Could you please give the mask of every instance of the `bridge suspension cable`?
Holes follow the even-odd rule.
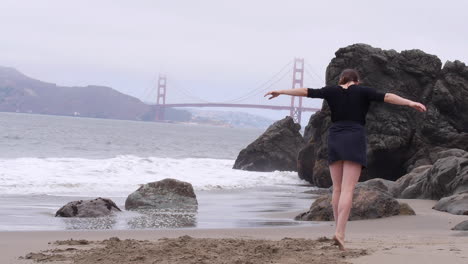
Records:
[[[272,109],[279,110],[290,110],[290,116],[293,117],[294,121],[300,123],[302,111],[317,111],[317,108],[303,107],[302,102],[302,97],[297,98],[294,96],[291,97],[291,104],[288,106],[282,106],[266,105],[262,103],[258,104],[254,104],[238,103],[240,102],[264,92],[281,81],[292,72],[293,77],[292,88],[293,89],[304,87],[304,73],[308,74],[314,80],[320,79],[323,83],[323,79],[315,72],[310,64],[306,63],[312,70],[315,76],[307,69],[305,67],[304,58],[296,58],[292,61],[290,61],[286,64],[276,73],[266,81],[239,97],[219,102],[211,102],[203,99],[198,96],[192,94],[192,92],[178,85],[175,79],[171,79],[172,90],[177,93],[203,103],[177,103],[167,104],[165,103],[166,93],[166,75],[159,75],[157,86],[157,99],[155,107],[156,111],[156,121],[164,120],[164,109],[168,107],[231,107],[254,108]],[[150,96],[154,91],[152,88],[149,92]],[[149,90],[145,90],[143,95],[147,94]],[[297,106],[294,99],[298,99],[298,104]],[[290,69],[290,67],[294,62],[294,67]],[[160,101],[162,97],[162,104]]]
[[[278,72],[273,75],[266,81],[260,84],[260,85],[241,96],[229,100],[219,101],[215,102],[206,100],[194,95],[189,91],[181,86],[177,85],[177,82],[175,82],[175,79],[170,78],[171,86],[171,91],[173,90],[177,92],[181,95],[188,97],[192,99],[206,103],[234,103],[243,101],[260,93],[264,92],[283,79],[290,73],[291,73],[291,69],[284,71],[290,67],[294,60],[291,60],[282,67]],[[150,91],[151,95],[154,91]]]
[[[305,67],[305,71],[307,75],[308,74],[312,79],[317,79],[317,78],[321,81],[324,86],[325,84],[325,82],[323,78],[318,74],[316,72],[312,66],[313,65],[309,64],[306,60],[305,63],[308,67]],[[309,71],[310,68],[313,73],[312,75]],[[314,77],[315,76],[317,77]]]
[[[231,103],[240,102],[259,94],[263,93],[269,90],[273,86],[277,84],[279,82],[283,80],[286,76],[290,75],[292,70],[291,70],[284,72],[280,77],[273,82],[271,83],[267,86],[248,95],[243,96],[233,100],[227,102]]]
[[[276,73],[266,81],[260,84],[260,85],[241,96],[228,100],[222,102],[225,103],[231,103],[243,101],[245,100],[270,88],[275,84],[282,80],[287,74],[291,72],[291,69],[285,72],[284,71],[290,67],[293,62],[292,60],[286,64]],[[277,77],[281,74],[282,74],[279,79]]]
[[[153,98],[153,93],[154,95],[155,90],[153,87],[154,83],[157,83],[158,78],[155,75],[150,81],[150,85],[147,86],[146,89],[144,89],[140,95],[141,100],[144,102],[150,103],[152,101],[147,99]]]
[[[192,99],[206,103],[210,103],[210,102],[197,96],[193,95],[186,89],[185,89],[181,86],[179,86],[175,80],[176,79],[170,79],[171,81],[171,91],[174,90],[180,94],[184,96],[186,96]]]

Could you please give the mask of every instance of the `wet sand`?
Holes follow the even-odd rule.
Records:
[[[278,212],[285,212],[301,210],[308,207],[313,200],[313,195],[304,193],[311,186],[285,185],[271,187],[262,187],[237,190],[213,190],[196,192],[199,207],[196,215],[187,214],[181,215],[160,215],[156,217],[150,213],[145,214],[126,210],[112,217],[95,219],[71,218],[58,218],[54,217],[57,210],[65,204],[72,201],[93,199],[97,197],[33,195],[0,195],[0,231],[53,231],[76,230],[118,230],[176,228],[184,227],[197,228],[240,228],[270,226],[285,226],[310,225],[310,223],[294,221],[287,213],[284,218],[271,218],[267,213]],[[109,197],[123,210],[127,195],[116,197]]]
[[[331,238],[334,227],[332,222],[320,225],[288,227],[233,228],[215,229],[179,229],[145,230],[71,231],[48,231],[0,232],[0,263],[33,263],[32,261],[18,258],[32,252],[38,253],[42,250],[55,250],[54,254],[63,255],[61,249],[69,248],[66,259],[76,262],[55,262],[59,263],[106,263],[99,254],[117,249],[123,255],[133,259],[134,263],[152,263],[151,249],[158,251],[161,259],[169,261],[160,263],[208,263],[219,255],[228,263],[248,263],[249,258],[254,263],[305,263],[314,259],[331,263],[449,263],[468,263],[468,232],[449,230],[460,221],[468,220],[468,216],[458,216],[436,211],[431,209],[435,202],[424,200],[402,200],[409,203],[416,212],[417,216],[398,216],[380,219],[355,221],[349,222],[346,241],[350,251],[343,255],[326,239],[316,240],[324,236]],[[54,241],[86,239],[88,244],[82,245],[57,245]],[[297,212],[268,214],[273,218],[293,217]],[[214,247],[205,247],[201,245],[215,245],[221,249],[218,254]],[[84,262],[80,262],[71,256],[84,256]],[[116,236],[121,240],[101,241]],[[133,239],[126,243],[124,239]],[[101,251],[106,247],[109,251]],[[174,257],[181,257],[177,261]]]

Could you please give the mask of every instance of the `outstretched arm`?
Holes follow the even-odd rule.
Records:
[[[294,96],[307,96],[307,88],[294,88],[296,89],[291,89],[281,90],[271,91],[265,94],[264,97],[268,96],[266,95],[270,95],[272,96],[267,99],[271,99],[276,97],[282,94]]]
[[[392,93],[386,93],[384,98],[384,102],[392,104],[408,106],[413,108],[421,112],[425,112],[426,111],[426,107],[422,104],[421,103],[412,101],[404,98]]]

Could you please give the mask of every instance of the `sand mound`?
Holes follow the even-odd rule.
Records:
[[[365,250],[349,250],[345,252],[340,252],[330,239],[322,238],[317,240],[284,238],[278,241],[268,240],[193,238],[187,235],[177,238],[165,238],[155,241],[126,239],[128,240],[121,240],[115,237],[102,241],[81,243],[71,240],[54,242],[58,248],[37,253],[29,253],[25,258],[47,263],[62,261],[66,263],[89,264],[93,263],[108,264],[138,263],[145,264],[156,263],[161,264],[188,263],[225,264],[229,263],[242,264],[277,263],[285,264],[292,263],[325,263],[329,264],[346,263],[346,259],[368,254]]]

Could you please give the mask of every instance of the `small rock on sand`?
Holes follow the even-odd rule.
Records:
[[[468,231],[468,220],[466,220],[458,224],[454,227],[451,229],[453,230]]]
[[[385,217],[402,214],[414,214],[414,211],[406,204],[401,205],[398,201],[389,194],[378,189],[374,189],[363,186],[356,188],[353,199],[353,203],[350,215],[350,220],[372,219]],[[326,194],[316,199],[312,204],[308,212],[302,213],[295,217],[295,220],[312,221],[332,221],[334,220],[331,202],[332,194]]]

